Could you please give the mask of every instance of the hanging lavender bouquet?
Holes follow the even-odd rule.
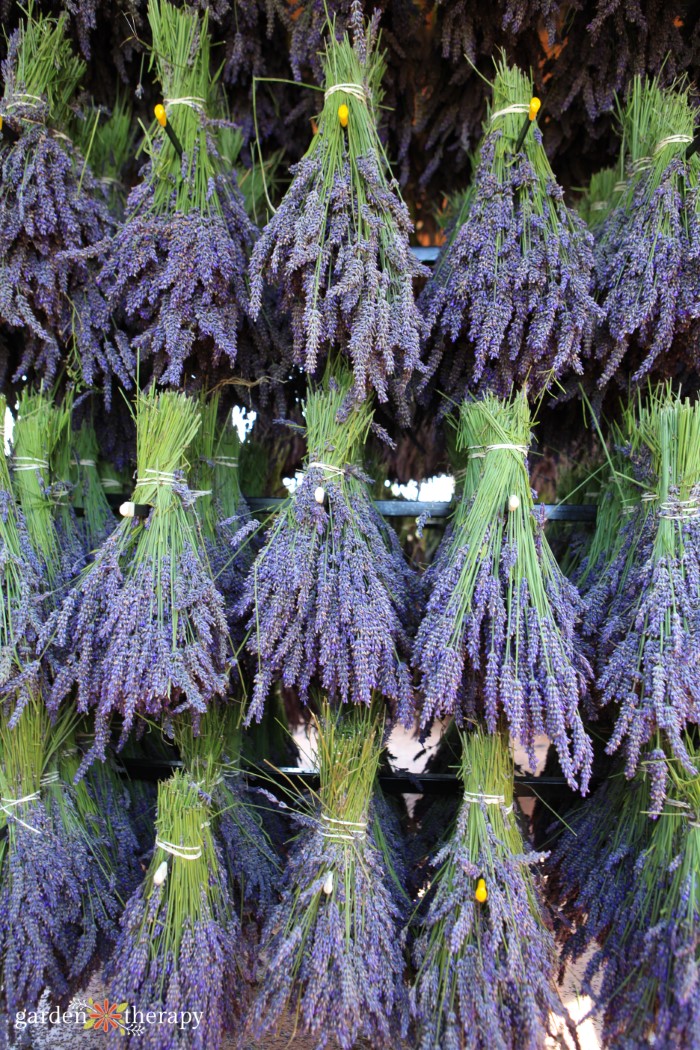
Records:
[[[156,111],[175,138],[171,141],[157,122],[146,143],[150,158],[143,172],[143,180],[129,195],[124,220],[112,241],[99,280],[112,308],[124,317],[142,362],[153,358],[156,377],[164,384],[181,385],[185,368],[203,380],[220,364],[242,370],[238,335],[248,310],[247,260],[255,234],[233,175],[221,162],[216,147],[217,84],[210,68],[210,43],[207,11],[202,16],[187,6],[177,9],[165,0],[149,0],[148,17],[153,39],[150,68],[155,68],[165,101]]]
[[[640,857],[635,873],[634,891],[617,914],[609,935],[609,945],[615,945],[614,959],[606,961],[598,998],[604,1005],[603,1033],[606,1045],[632,1050],[641,1045],[655,1044],[677,1050],[696,1045],[700,1036],[700,1009],[698,977],[700,962],[700,776],[689,776],[680,763],[672,759],[667,764],[669,782],[668,799],[651,832],[648,848]],[[696,768],[700,768],[700,752],[695,741],[688,736],[685,746]],[[603,963],[600,952],[590,963],[590,980]],[[658,748],[649,756],[652,763],[664,762],[664,752]]]
[[[362,707],[333,714],[325,704],[321,718],[316,722],[320,787],[312,815],[297,816],[304,827],[288,860],[281,902],[272,912],[263,934],[258,980],[260,991],[249,1016],[255,1039],[274,1028],[288,1007],[296,1012],[296,1023],[315,1040],[319,1050],[333,1037],[343,1050],[351,1050],[362,1037],[374,1047],[395,1047],[406,1034],[407,1010],[401,928],[403,917],[377,837],[371,799],[381,753],[382,728],[375,712]]]
[[[67,708],[52,725],[43,701],[36,657],[38,635],[45,602],[37,560],[30,546],[27,529],[13,496],[4,453],[0,458],[3,511],[0,521],[0,546],[2,550],[3,674],[0,696],[0,832],[4,833],[0,853],[0,1042],[8,1020],[20,1010],[35,1010],[46,987],[54,996],[62,996],[87,970],[99,946],[109,945],[118,908],[113,868],[103,850],[104,841],[97,826],[89,829],[82,820],[76,794],[61,774],[61,765],[71,745],[77,716]]]
[[[646,81],[636,76],[619,114],[629,177],[600,233],[596,256],[595,291],[604,313],[604,324],[594,344],[595,357],[602,369],[597,383],[602,387],[618,374],[622,385],[638,382],[654,370],[664,376],[676,370],[674,340],[700,318],[700,155],[687,156],[687,150],[695,135],[696,114],[687,84],[664,90],[657,80]],[[691,347],[685,366],[695,368],[695,350]]]
[[[330,351],[339,347],[353,368],[353,383],[347,402],[361,402],[374,390],[382,403],[393,397],[403,417],[407,414],[406,387],[414,371],[420,371],[420,338],[424,326],[414,300],[413,280],[427,273],[409,251],[410,219],[392,176],[376,130],[384,65],[374,21],[364,27],[360,2],[354,2],[351,20],[354,44],[347,33],[337,42],[331,28],[322,61],[325,75],[323,108],[318,118],[318,129],[304,158],[292,170],[292,183],[253,250],[250,267],[253,317],[260,311],[266,281],[280,288],[282,305],[291,317],[295,362],[311,376],[319,374]]]
[[[504,402],[492,396],[462,403],[457,421],[457,446],[482,465],[478,481],[466,485],[449,530],[426,581],[429,598],[414,646],[413,663],[420,676],[423,699],[421,722],[426,727],[433,719],[453,715],[458,725],[479,716],[493,733],[502,716],[514,737],[524,745],[533,762],[536,735],[547,734],[555,745],[564,775],[571,786],[586,789],[591,770],[592,746],[583,726],[579,705],[586,692],[591,670],[576,644],[576,628],[582,605],[575,587],[563,576],[545,538],[543,516],[535,510],[526,461],[531,439],[531,419],[525,392]]]
[[[196,436],[200,422],[197,403],[181,394],[151,390],[138,396],[136,408],[137,444],[137,477],[133,503],[122,506],[126,515],[76,582],[46,626],[45,636],[54,677],[48,704],[52,713],[73,696],[79,712],[94,714],[95,739],[81,767],[82,772],[94,757],[104,758],[112,716],[121,715],[121,745],[138,718],[164,719],[166,729],[172,716],[187,712],[195,727],[212,699],[226,693],[230,652],[223,603],[201,551],[194,504],[197,494],[188,489],[184,479],[188,449]],[[147,518],[129,517],[136,505],[150,507]]]
[[[638,880],[638,864],[649,844],[653,824],[649,817],[650,795],[649,766],[643,766],[630,783],[618,768],[576,809],[566,815],[566,826],[546,862],[550,899],[557,904],[556,934],[561,946],[561,972],[569,962],[576,962],[593,946],[597,945],[606,958],[617,952],[617,941],[609,935],[619,915],[627,916],[626,905],[635,892]]]
[[[654,1044],[679,1050],[695,1045],[700,1035],[700,1011],[698,1005],[698,966],[700,962],[700,776],[688,774],[678,761],[668,756],[658,745],[646,754],[631,785],[622,775],[601,787],[579,814],[575,814],[552,857],[551,878],[571,926],[560,931],[564,946],[564,959],[580,957],[591,944],[595,948],[585,968],[584,985],[603,1014],[603,1042],[616,1050],[630,1050]],[[697,766],[699,758],[696,741],[686,736],[685,747]],[[658,790],[668,780],[668,790]],[[655,811],[657,820],[648,818]]]
[[[228,413],[222,419],[219,393],[215,392],[201,401],[201,424],[196,442],[193,469],[194,485],[200,493],[197,508],[208,559],[217,588],[224,598],[228,624],[236,649],[245,641],[238,608],[255,552],[255,538],[260,529],[259,523],[251,518],[240,488],[238,464],[241,441]]]
[[[416,616],[417,584],[404,558],[395,532],[384,521],[369,500],[368,481],[357,464],[374,418],[367,401],[356,407],[342,423],[338,421],[354,382],[349,371],[340,369],[336,378],[328,372],[321,386],[310,389],[304,408],[308,452],[303,477],[268,529],[263,547],[251,567],[240,609],[249,616],[247,649],[257,658],[257,673],[246,719],[259,721],[273,684],[279,680],[286,688],[296,688],[301,702],[306,704],[312,684],[319,684],[332,702],[370,704],[376,691],[392,703],[396,717],[412,725],[414,703],[411,675],[407,660],[409,649],[408,632]]]
[[[463,751],[459,773],[465,792],[452,834],[434,858],[430,886],[425,897],[412,954],[417,973],[411,992],[411,1008],[419,1030],[416,1046],[423,1050],[457,1048],[464,1050],[538,1050],[551,1032],[552,1014],[561,1018],[565,1013],[554,986],[556,955],[553,938],[545,924],[532,868],[544,855],[526,852],[513,812],[513,763],[507,735],[477,726],[462,734]]]
[[[74,472],[77,478],[73,494],[73,506],[82,511],[82,518],[79,522],[85,552],[89,554],[100,547],[115,527],[115,517],[109,503],[98,469],[99,447],[94,425],[91,420],[84,420],[74,436]]]
[[[593,240],[580,218],[566,206],[548,160],[536,119],[532,80],[502,59],[498,62],[484,138],[480,146],[473,192],[419,302],[433,333],[429,376],[439,368],[443,389],[459,401],[468,390],[485,389],[506,397],[512,386],[527,383],[535,393],[569,372],[582,372],[581,356],[599,312],[592,296]],[[516,154],[520,132],[528,116],[533,124]]]
[[[9,684],[34,661],[44,613],[42,599],[42,567],[34,552],[29,536],[26,522],[16,502],[7,461],[4,453],[6,398],[0,394],[0,606],[2,613],[0,620],[0,696]]]
[[[247,788],[242,772],[241,756],[243,705],[229,698],[224,704],[211,708],[202,722],[200,733],[196,737],[188,725],[178,727],[176,738],[185,767],[196,782],[206,783],[213,815],[212,830],[226,876],[230,895],[236,901],[238,913],[251,920],[253,932],[257,933],[257,924],[264,920],[277,900],[281,882],[281,863],[271,842],[251,792]]]
[[[83,553],[81,545],[73,532],[66,484],[70,455],[68,436],[70,428],[70,404],[58,405],[41,390],[33,393],[25,388],[19,398],[17,418],[14,423],[12,458],[11,462],[14,492],[25,517],[28,536],[35,556],[41,567],[41,584],[49,609],[55,605],[65,587],[79,569]],[[64,451],[68,451],[68,462],[63,461],[67,474],[56,483],[51,468]],[[58,518],[64,509],[67,513],[68,534],[60,535]],[[58,447],[65,441],[65,450]]]
[[[242,974],[240,955],[240,927],[211,830],[211,807],[206,800],[210,784],[195,785],[188,773],[178,771],[159,785],[154,856],[142,884],[126,904],[117,945],[104,973],[112,1002],[132,1004],[145,1014],[149,1011],[180,1014],[185,1009],[191,1016],[189,1026],[167,1024],[139,1025],[137,1016],[125,1017],[125,1032],[135,1050],[220,1050],[226,1032],[232,1033],[240,1005]]]
[[[3,65],[4,95],[0,107],[5,132],[0,144],[0,324],[17,335],[16,379],[30,374],[52,383],[64,361],[89,386],[103,382],[108,400],[112,376],[129,387],[133,370],[133,356],[125,338],[114,329],[109,309],[95,282],[96,261],[113,226],[99,187],[85,161],[61,129],[68,121],[70,104],[86,68],[73,53],[66,32],[65,14],[57,20],[29,13],[11,37]]]
[[[610,754],[621,748],[625,759],[626,775],[632,777],[638,765],[642,749],[658,732],[690,775],[696,771],[684,744],[684,729],[700,720],[700,685],[695,669],[700,654],[700,406],[671,392],[669,386],[650,393],[647,403],[637,410],[636,431],[648,465],[648,486],[641,494],[633,532],[606,570],[616,587],[600,632],[597,681],[601,706],[611,705],[616,723],[606,749]]]

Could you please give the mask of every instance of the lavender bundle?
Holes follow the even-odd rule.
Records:
[[[681,764],[658,747],[648,753],[631,785],[621,776],[603,786],[579,814],[572,815],[570,828],[553,854],[551,876],[556,890],[560,888],[565,914],[572,927],[563,930],[564,958],[578,958],[590,944],[596,947],[586,966],[584,983],[603,1012],[603,1036],[606,1046],[628,1050],[644,1045],[661,1045],[679,1049],[696,1044],[700,1030],[697,993],[700,956],[700,836],[700,777],[688,775]],[[697,743],[689,737],[684,741],[687,751],[698,764]],[[669,778],[670,786],[665,802],[659,795],[658,785]]]
[[[180,1014],[184,1007],[191,1017],[190,1026],[164,1024],[131,1029],[129,1042],[138,1050],[219,1050],[227,1031],[233,1031],[241,986],[240,928],[210,826],[211,806],[206,802],[210,784],[195,785],[188,774],[179,771],[159,785],[155,851],[143,883],[127,903],[116,948],[106,968],[105,976],[112,1001],[136,1004],[139,1010]]]
[[[582,602],[574,586],[563,577],[545,537],[543,516],[535,511],[526,460],[531,438],[531,417],[524,392],[503,402],[492,396],[462,403],[457,422],[457,447],[482,464],[478,482],[466,486],[448,533],[426,582],[430,595],[414,646],[414,666],[419,673],[424,697],[420,723],[425,727],[432,719],[452,715],[461,727],[466,719],[483,718],[489,731],[494,732],[503,716],[512,735],[524,745],[533,762],[536,735],[547,734],[554,744],[567,782],[585,791],[590,776],[592,749],[579,709],[591,671],[577,647],[575,633]]]
[[[74,436],[74,464],[77,469],[77,483],[74,490],[73,505],[82,511],[82,519],[79,524],[85,551],[89,553],[99,548],[113,530],[115,525],[114,514],[107,499],[106,492],[98,471],[99,444],[93,423],[85,419]]]
[[[0,717],[0,822],[7,836],[0,874],[0,1032],[19,1010],[35,1010],[46,987],[57,997],[68,993],[71,977],[80,973],[80,963],[85,964],[79,949],[84,916],[82,902],[90,899],[89,869],[86,853],[66,836],[61,820],[57,820],[45,792],[56,779],[55,756],[62,743],[61,730],[52,730],[41,698],[26,702],[17,725],[10,729],[6,705]]]
[[[700,270],[698,266],[700,239],[700,156],[686,152],[694,137],[696,117],[688,86],[680,85],[664,91],[657,80],[645,81],[635,76],[620,121],[625,144],[629,178],[599,236],[596,261],[595,292],[604,312],[604,327],[595,344],[595,356],[603,367],[598,382],[601,387],[619,372],[622,382],[638,382],[654,370],[668,375],[673,366],[667,355],[673,351],[674,339],[700,317]]]
[[[700,1036],[700,1004],[698,1000],[698,968],[700,964],[700,776],[689,776],[677,761],[670,760],[667,767],[671,785],[667,802],[651,833],[647,849],[639,858],[633,896],[625,902],[610,931],[610,943],[615,945],[614,959],[607,960],[598,998],[605,1004],[603,1032],[606,1045],[628,1049],[652,1043],[677,1050],[696,1045]],[[686,748],[698,769],[700,754],[696,741],[686,739]],[[649,756],[652,764],[665,761],[663,751],[658,749]],[[600,955],[589,968],[601,963]]]
[[[11,36],[3,66],[4,96],[0,104],[0,115],[7,133],[0,146],[2,205],[0,209],[0,324],[19,335],[20,351],[15,373],[17,379],[30,373],[51,383],[65,359],[89,387],[103,381],[108,399],[113,375],[128,387],[133,369],[133,358],[126,340],[114,330],[108,307],[95,282],[96,262],[112,226],[98,185],[85,161],[61,129],[67,121],[71,101],[85,70],[84,63],[73,55],[66,33],[65,14],[57,20],[29,14]]]
[[[212,575],[225,602],[227,621],[237,650],[244,640],[237,608],[244,590],[246,578],[254,557],[253,537],[261,526],[251,518],[240,488],[238,462],[241,441],[231,421],[230,412],[220,423],[220,399],[217,392],[201,402],[201,424],[194,452],[197,453],[193,471],[195,487],[200,491],[197,509]]]
[[[363,1037],[374,1047],[395,1047],[406,1031],[407,1012],[401,932],[402,914],[377,837],[371,799],[382,748],[381,727],[374,712],[360,708],[334,715],[326,705],[317,726],[320,782],[317,812],[297,819],[307,824],[291,853],[285,875],[282,901],[272,912],[263,935],[259,980],[260,990],[250,1018],[255,1038],[274,1027],[289,1006],[296,1010],[296,1023],[323,1048],[333,1037],[344,1050],[349,1050]]]
[[[435,857],[430,885],[413,952],[416,977],[411,993],[411,1007],[418,1026],[418,1047],[423,1050],[454,1047],[463,1050],[536,1050],[545,1043],[553,1015],[565,1014],[553,984],[556,958],[553,938],[545,926],[532,868],[544,855],[526,852],[513,812],[513,763],[507,736],[499,732],[492,735],[479,725],[462,735],[463,750],[459,774],[465,787],[463,800],[451,835]]]
[[[700,684],[693,669],[700,653],[700,515],[700,407],[664,388],[649,395],[648,403],[637,411],[636,431],[648,465],[648,487],[641,495],[636,524],[605,571],[615,584],[607,590],[614,593],[600,634],[597,679],[601,706],[614,705],[615,727],[606,749],[610,754],[622,748],[627,776],[631,778],[637,768],[642,750],[659,732],[676,758],[692,776],[696,769],[684,745],[684,730],[700,719]]]
[[[45,635],[55,672],[48,704],[53,713],[74,693],[78,712],[94,714],[95,739],[80,768],[83,772],[93,758],[104,758],[112,715],[121,715],[121,746],[138,719],[152,717],[162,720],[167,728],[173,715],[187,713],[196,729],[211,700],[226,693],[230,655],[223,600],[217,591],[202,555],[193,504],[198,494],[189,490],[184,480],[188,449],[196,436],[200,422],[196,402],[174,392],[157,393],[153,388],[138,396],[136,407],[137,445],[137,477],[132,506],[150,506],[147,519],[126,516],[94,556],[50,620]]]
[[[142,181],[128,197],[125,218],[113,240],[99,279],[113,309],[121,311],[134,334],[133,345],[143,361],[153,357],[156,377],[164,384],[180,385],[185,368],[207,378],[218,364],[239,368],[239,330],[248,311],[247,260],[255,235],[233,175],[220,161],[215,144],[216,78],[211,74],[208,16],[186,7],[177,9],[165,0],[150,0],[147,12],[153,38],[151,57],[164,97],[162,118],[172,128],[183,155],[163,133],[147,142],[150,156]]]
[[[6,399],[0,394],[0,696],[4,696],[9,683],[17,680],[35,660],[37,644],[43,619],[42,596],[42,569],[31,544],[26,522],[15,500],[7,460],[4,454]],[[25,682],[25,689],[31,683]]]
[[[586,990],[590,988],[589,977],[609,958],[617,954],[618,944],[610,932],[621,915],[626,922],[628,902],[637,890],[639,861],[648,847],[653,826],[649,818],[650,790],[648,767],[642,767],[630,783],[618,769],[577,809],[567,815],[567,825],[546,863],[546,868],[551,899],[557,903],[556,937],[561,944],[561,973],[567,964],[581,959],[591,946],[596,946],[596,961],[586,972]]]
[[[331,701],[369,705],[376,691],[392,703],[396,717],[410,725],[413,718],[413,689],[407,659],[409,644],[407,632],[415,616],[416,584],[400,549],[397,536],[374,509],[367,490],[369,480],[356,464],[373,422],[373,412],[367,401],[353,410],[343,424],[337,421],[353,385],[351,373],[342,370],[337,378],[327,375],[322,385],[309,391],[304,410],[308,451],[303,478],[271,526],[249,574],[240,612],[249,615],[247,648],[257,659],[257,670],[247,720],[260,720],[273,683],[280,680],[286,688],[296,688],[302,704],[307,702],[311,685],[317,682]]]
[[[497,63],[492,98],[476,170],[474,189],[432,277],[421,296],[420,305],[435,337],[428,374],[440,367],[443,388],[458,400],[477,387],[506,397],[512,386],[526,382],[534,392],[568,372],[582,372],[580,355],[591,335],[598,310],[592,297],[593,241],[579,217],[564,205],[562,189],[557,185],[543,146],[542,135],[534,120],[517,155],[515,148],[534,93],[532,81],[503,58]]]
[[[202,723],[201,732],[195,738],[190,727],[184,726],[176,736],[186,769],[197,782],[207,781],[211,801],[213,834],[226,876],[230,894],[239,904],[238,911],[258,923],[264,919],[276,901],[281,881],[281,864],[241,774],[241,731],[243,715],[241,705],[230,700],[225,704],[210,710]]]
[[[66,429],[59,423],[62,412],[43,391],[32,393],[25,389],[19,398],[18,413],[13,432],[12,470],[14,491],[25,518],[28,536],[36,558],[41,566],[42,586],[51,607],[56,603],[62,589],[70,579],[76,552],[71,544],[66,550],[62,548],[57,526],[55,500],[66,493],[62,484],[55,488],[52,484],[50,462],[56,451],[56,440],[66,436]]]
[[[409,251],[410,219],[391,173],[376,130],[384,64],[373,21],[365,28],[359,3],[354,3],[351,21],[354,44],[347,33],[337,42],[331,32],[322,58],[325,77],[323,108],[318,118],[318,129],[304,158],[292,168],[293,180],[281,203],[256,244],[250,261],[252,316],[259,313],[266,281],[280,288],[281,303],[291,317],[295,361],[311,376],[317,375],[330,351],[340,348],[353,367],[353,384],[348,401],[362,402],[373,389],[382,403],[393,396],[403,417],[407,414],[406,389],[413,371],[420,371],[420,338],[423,327],[413,294],[413,279],[427,273]]]

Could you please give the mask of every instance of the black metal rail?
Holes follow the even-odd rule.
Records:
[[[448,516],[454,508],[454,502],[432,501],[414,501],[394,499],[373,501],[376,508],[384,517],[419,517],[426,514],[431,518],[443,518]],[[547,519],[553,521],[562,521],[574,523],[594,523],[596,519],[596,505],[544,504]],[[271,511],[286,501],[281,498],[259,497],[246,497],[246,502],[252,511]]]
[[[379,778],[380,787],[388,795],[398,795],[413,794],[435,796],[443,796],[457,793],[462,790],[462,782],[456,775],[448,773],[414,773],[400,769],[387,773],[380,773]],[[319,774],[313,770],[303,770],[296,767],[286,767],[276,768],[271,765],[258,773],[254,770],[247,770],[245,774],[250,783],[283,795],[290,791],[319,790]],[[155,760],[121,758],[121,762],[129,776],[139,780],[160,780],[170,775],[174,769],[182,768],[183,763],[178,760],[159,759]],[[521,797],[536,797],[547,790],[567,788],[566,781],[561,777],[516,774],[514,780],[514,794]]]

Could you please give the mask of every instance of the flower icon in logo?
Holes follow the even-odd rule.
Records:
[[[122,1016],[127,1008],[128,1003],[110,1003],[108,999],[104,999],[101,1003],[89,998],[88,1003],[90,1008],[87,1015],[88,1019],[83,1026],[86,1031],[91,1029],[108,1033],[113,1030],[119,1029],[125,1035],[125,1024]]]

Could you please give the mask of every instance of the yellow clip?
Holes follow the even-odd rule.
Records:
[[[541,100],[537,97],[532,97],[529,104],[529,111],[528,115],[531,122],[535,120],[539,111],[541,107]]]
[[[166,113],[165,108],[162,104],[157,104],[154,108],[155,117],[160,125],[165,129],[167,122],[167,117]]]
[[[338,118],[340,123],[343,128],[346,128],[348,124],[349,114],[349,107],[345,104],[341,104],[338,108]]]
[[[3,123],[3,118],[0,114],[0,131],[2,131]]]
[[[475,899],[480,903],[485,903],[488,897],[488,893],[484,879],[480,878],[477,883],[475,894]]]

